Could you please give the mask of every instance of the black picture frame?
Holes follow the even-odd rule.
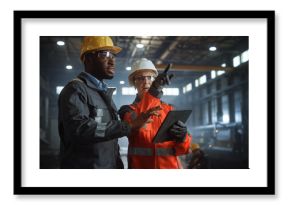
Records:
[[[218,194],[231,195],[270,195],[275,194],[275,121],[274,117],[275,115],[275,11],[14,11],[14,195],[35,195],[40,194],[44,195],[51,194],[58,195],[62,194],[99,195],[189,195],[203,195],[207,194],[214,195]],[[22,45],[22,19],[73,18],[83,19],[90,18],[104,18],[133,18],[137,19],[156,18],[176,18],[180,19],[185,18],[226,19],[226,18],[239,19],[246,19],[250,18],[259,19],[266,19],[267,23],[267,80],[268,84],[267,91],[267,186],[263,187],[24,187],[22,183],[22,165],[23,161],[21,160],[22,152],[21,146],[22,144],[22,109],[21,111],[23,93],[21,92],[22,88],[22,55],[21,51]]]

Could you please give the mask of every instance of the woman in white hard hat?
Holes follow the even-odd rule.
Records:
[[[168,133],[173,140],[154,144],[153,139],[166,116],[169,111],[173,109],[173,107],[161,101],[160,99],[162,95],[162,88],[167,84],[169,84],[171,76],[169,76],[165,73],[158,74],[157,70],[152,62],[144,57],[133,65],[132,71],[128,78],[130,84],[134,86],[137,90],[137,95],[135,101],[130,105],[122,106],[119,112],[121,119],[131,124],[138,117],[149,110],[153,111],[155,113],[149,119],[147,125],[132,133],[128,137],[129,141],[128,156],[128,168],[143,169],[175,169],[182,168],[177,156],[180,155],[186,154],[190,151],[191,137],[187,132],[185,124],[179,121],[172,126]]]

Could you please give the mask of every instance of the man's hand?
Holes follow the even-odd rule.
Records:
[[[168,134],[175,140],[173,141],[180,142],[184,142],[185,138],[186,138],[187,128],[185,124],[181,121],[177,121],[168,131]]]
[[[150,109],[144,113],[143,113],[136,118],[131,124],[131,127],[133,131],[135,131],[139,129],[144,126],[145,126],[145,124],[151,123],[153,120],[149,118],[154,115],[155,116],[159,116],[159,112],[158,111],[162,109],[160,106],[155,106],[157,107],[154,107]]]
[[[169,69],[172,67],[172,64],[170,64],[165,68],[164,72],[159,74],[153,82],[149,90],[149,93],[154,96],[160,98],[161,98],[162,94],[162,89],[165,85],[169,85],[171,82],[171,78],[175,75],[171,74],[169,75],[167,74]]]

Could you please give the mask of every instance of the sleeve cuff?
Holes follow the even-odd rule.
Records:
[[[163,93],[163,91],[161,90],[159,90],[151,86],[151,87],[148,92],[153,96],[160,99],[162,97]]]
[[[129,136],[131,132],[131,128],[132,129],[129,123],[128,123],[124,121],[122,123],[121,121],[121,126],[122,134],[125,136]]]

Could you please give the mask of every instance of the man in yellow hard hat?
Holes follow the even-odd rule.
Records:
[[[102,168],[113,169],[124,168],[119,151],[118,138],[129,135],[147,123],[150,116],[155,112],[151,110],[135,120],[130,126],[128,123],[119,121],[116,107],[112,99],[113,88],[109,88],[103,81],[105,79],[113,79],[115,71],[115,57],[121,51],[120,47],[114,46],[112,39],[107,36],[86,36],[83,40],[80,57],[85,66],[85,71],[80,73],[78,76],[67,84],[59,95],[59,133],[61,141],[60,153],[61,159],[61,168],[72,169],[95,169]]]

